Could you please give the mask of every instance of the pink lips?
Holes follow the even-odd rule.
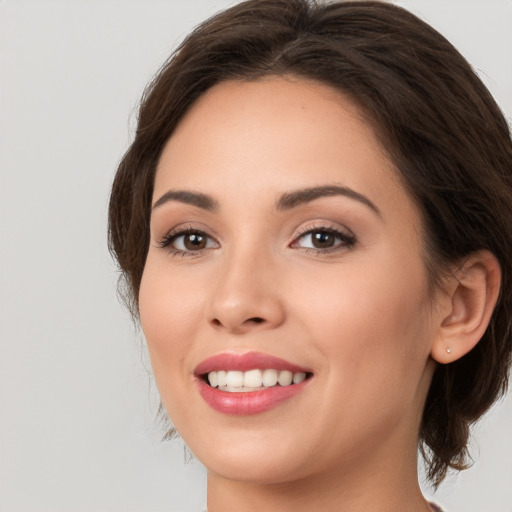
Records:
[[[311,379],[307,379],[300,383],[287,386],[276,386],[253,392],[226,392],[212,387],[204,380],[203,376],[211,371],[227,370],[244,371],[255,369],[268,369],[287,370],[293,372],[302,372],[309,373],[308,369],[302,368],[285,360],[266,354],[253,352],[243,354],[229,353],[220,354],[207,359],[199,364],[194,371],[201,395],[208,405],[218,412],[234,415],[248,415],[261,413],[270,410],[286,400],[300,393]]]

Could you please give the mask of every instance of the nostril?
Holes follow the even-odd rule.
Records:
[[[226,328],[234,332],[239,330],[244,331],[260,324],[264,324],[268,321],[264,318],[260,317],[250,317],[240,321],[227,318],[225,322],[219,318],[211,318],[211,325],[216,328]]]

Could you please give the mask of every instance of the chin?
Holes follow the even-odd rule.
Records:
[[[217,475],[229,480],[259,484],[277,484],[304,478],[309,467],[308,462],[312,458],[305,455],[310,450],[297,450],[297,445],[285,432],[279,439],[266,433],[252,433],[242,430],[238,436],[236,432],[231,432],[222,436],[218,434],[212,438],[211,433],[200,438],[199,442],[191,438],[185,441],[194,454],[207,469]]]
[[[281,461],[273,459],[272,461],[264,460],[269,458],[265,457],[261,457],[257,459],[244,459],[242,456],[227,457],[222,460],[211,460],[206,466],[208,470],[223,478],[234,481],[263,485],[282,484],[289,482],[296,481],[306,477],[307,475],[304,469],[298,470],[295,464],[290,464],[289,461]],[[303,468],[303,464],[299,465]]]

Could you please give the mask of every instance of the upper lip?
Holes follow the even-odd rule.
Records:
[[[296,373],[298,372],[311,373],[309,369],[300,366],[285,360],[268,354],[256,352],[247,352],[242,354],[231,352],[225,352],[208,358],[199,363],[193,372],[197,375],[203,375],[213,371],[225,370],[240,371],[247,371],[255,369],[266,369],[287,370]]]

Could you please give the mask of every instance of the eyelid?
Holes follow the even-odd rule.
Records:
[[[306,251],[313,251],[319,254],[346,250],[352,248],[356,242],[356,238],[352,231],[344,226],[330,221],[317,221],[307,224],[297,229],[291,242],[287,246],[296,249],[302,249]],[[174,255],[191,256],[198,256],[207,251],[221,247],[217,237],[211,234],[211,230],[204,227],[191,224],[181,224],[166,232],[165,234],[156,240],[158,248],[165,249]],[[310,235],[316,232],[332,233],[338,240],[334,246],[330,247],[301,247],[299,241],[307,235]],[[196,234],[206,237],[208,246],[196,249],[184,249],[173,246],[173,242],[181,237],[185,237],[188,234]]]
[[[173,228],[160,237],[156,240],[158,248],[169,250],[172,255],[193,256],[198,256],[205,251],[220,247],[220,244],[216,238],[216,237],[210,234],[207,229],[198,227],[191,224],[185,225],[181,224]],[[216,247],[207,247],[194,250],[185,250],[172,247],[172,243],[176,240],[187,235],[188,234],[197,234],[205,237],[214,243]]]
[[[213,229],[201,222],[189,221],[176,223],[173,227],[165,229],[163,225],[160,229],[156,229],[154,237],[157,243],[176,235],[180,234],[184,234],[188,232],[195,232],[203,234],[214,240],[218,243],[219,238]],[[163,233],[161,235],[157,232]]]
[[[347,227],[332,221],[322,220],[316,220],[311,223],[306,224],[297,229],[296,233],[294,233],[293,238],[294,240],[306,234],[317,231],[326,231],[335,233],[339,233],[346,237],[355,238],[354,233]]]
[[[329,222],[316,221],[313,223],[302,227],[294,234],[293,239],[289,246],[298,249],[303,249],[309,251],[314,251],[317,253],[326,253],[349,249],[353,247],[357,241],[355,236],[351,230],[343,226]],[[335,246],[327,248],[316,248],[300,247],[297,242],[302,238],[316,232],[326,232],[334,235],[342,241]]]

